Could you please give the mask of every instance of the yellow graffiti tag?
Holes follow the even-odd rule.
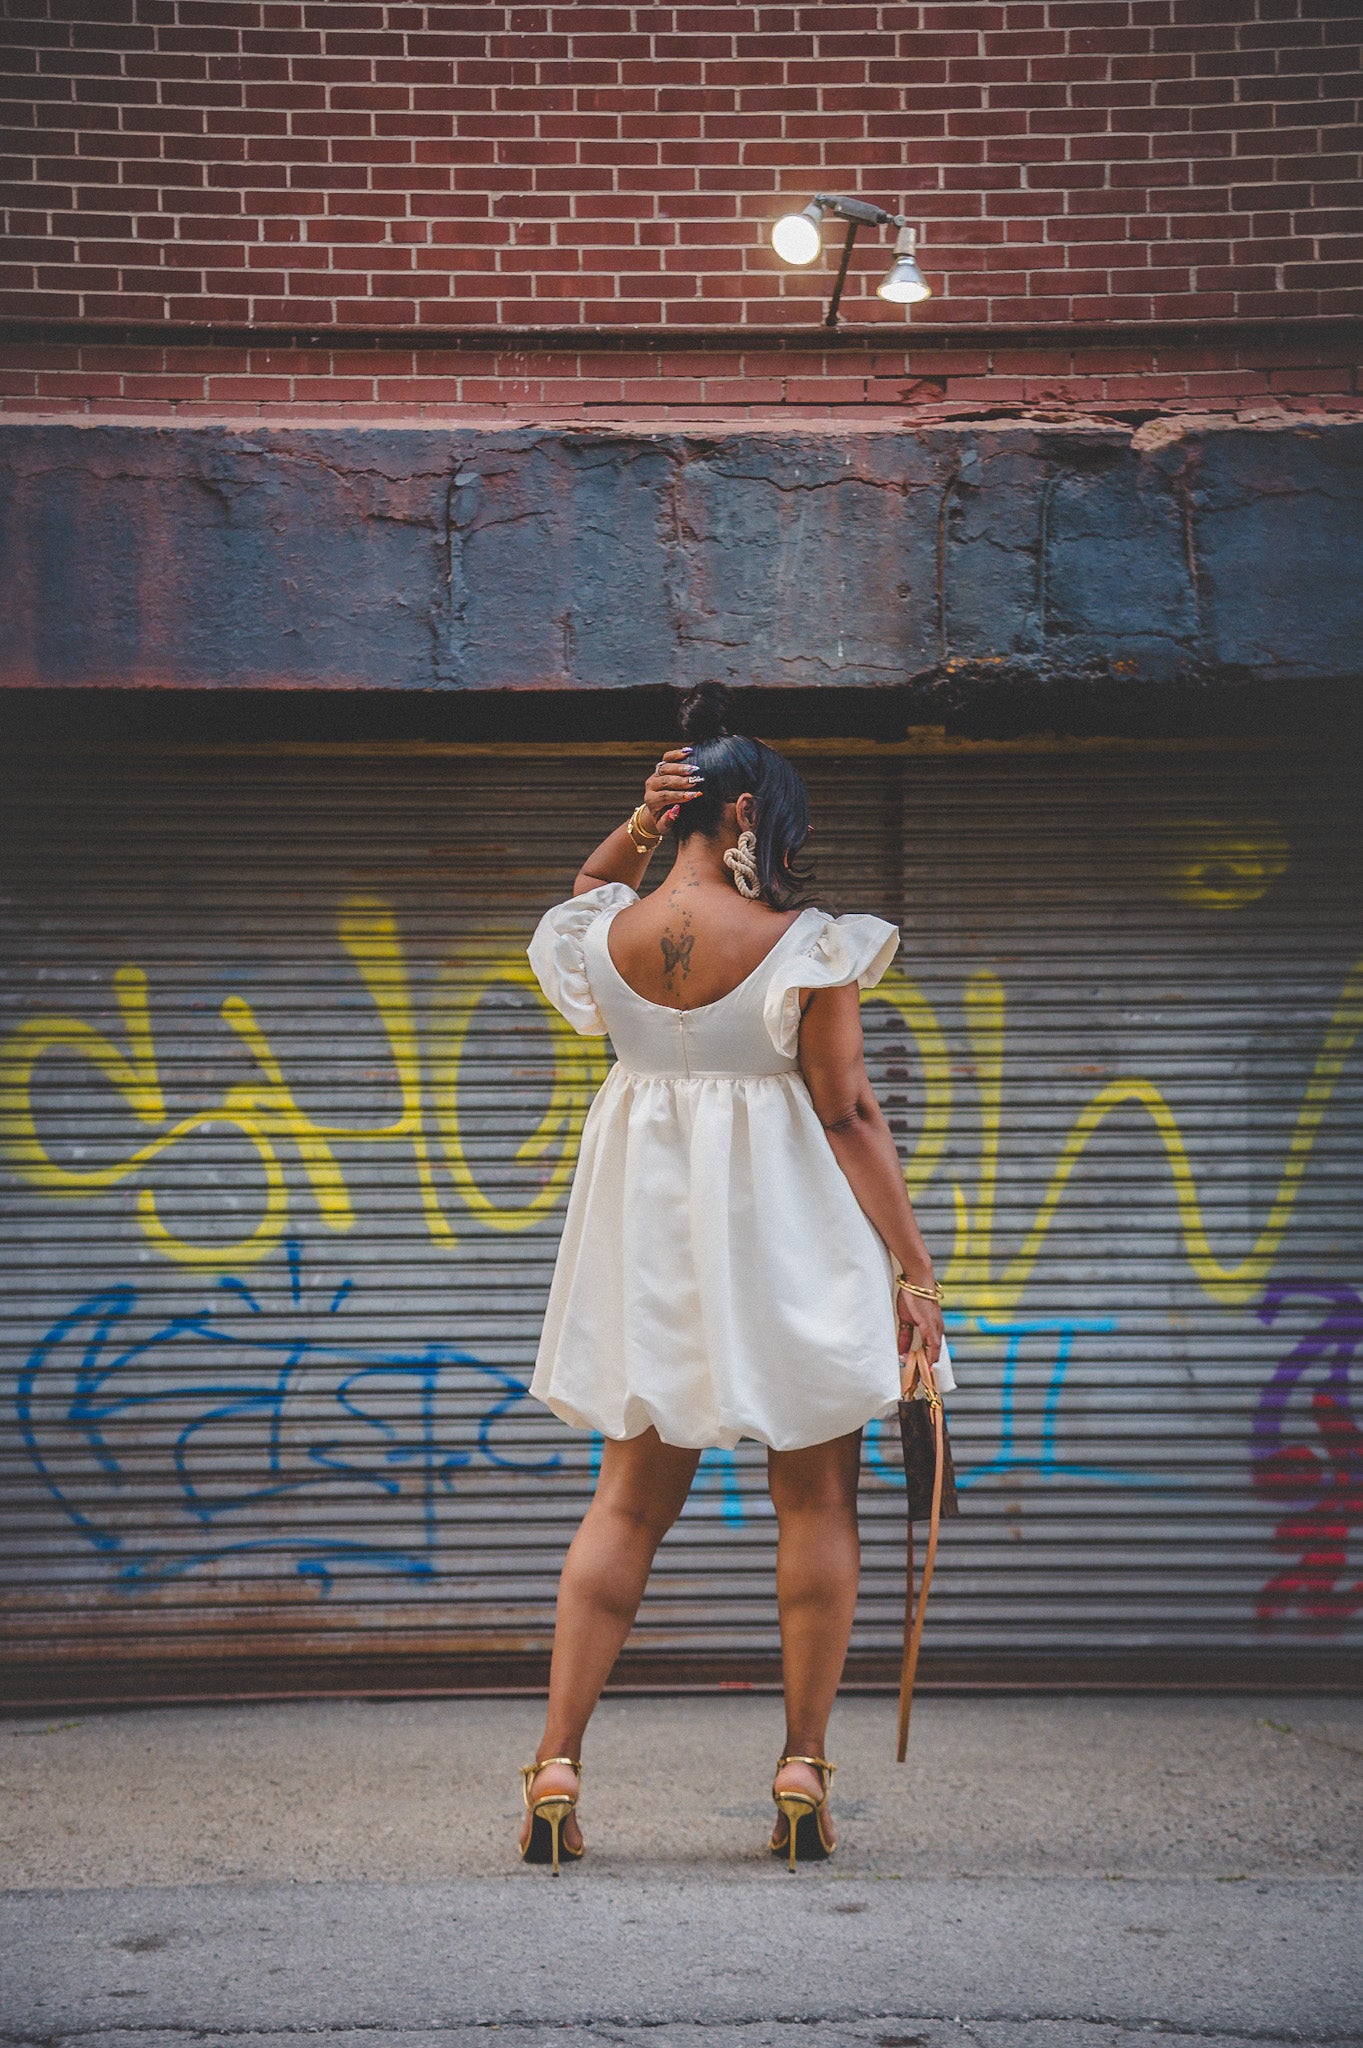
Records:
[[[339,918],[339,937],[352,958],[382,1020],[398,1076],[402,1110],[392,1125],[368,1132],[335,1131],[328,1134],[336,1139],[356,1137],[372,1143],[406,1142],[411,1145],[417,1169],[423,1210],[429,1233],[436,1243],[453,1244],[453,1232],[443,1212],[435,1185],[423,1116],[423,1085],[420,1043],[410,982],[395,913],[381,898],[355,897],[343,903]]]
[[[1289,847],[1281,827],[1273,819],[1250,819],[1238,823],[1226,820],[1193,819],[1168,828],[1164,859],[1164,890],[1174,900],[1213,910],[1234,910],[1261,899],[1286,869]]]
[[[559,1013],[546,1005],[555,1054],[550,1101],[536,1129],[511,1155],[517,1165],[552,1160],[540,1186],[525,1204],[498,1203],[481,1188],[470,1162],[461,1129],[462,1069],[469,1033],[483,996],[497,984],[540,991],[523,949],[495,958],[479,970],[466,963],[443,975],[432,1040],[433,1101],[446,1160],[455,1187],[470,1210],[493,1228],[512,1232],[532,1226],[563,1199],[575,1165],[582,1126],[590,1103],[607,1072],[603,1040],[580,1037]]]
[[[265,1205],[256,1231],[229,1250],[234,1259],[266,1256],[281,1239],[287,1212],[288,1192],[278,1155],[250,1087],[233,1087],[214,1109],[197,1112],[177,1122],[124,1159],[99,1168],[68,1168],[51,1159],[38,1135],[31,1100],[32,1073],[40,1058],[59,1049],[91,1061],[123,1098],[136,1120],[152,1128],[166,1123],[166,1114],[150,1021],[147,977],[136,965],[124,965],[114,975],[114,992],[131,1052],[125,1055],[106,1035],[77,1019],[44,1016],[26,1021],[0,1045],[0,1142],[17,1174],[50,1194],[78,1198],[104,1191],[135,1175],[197,1132],[215,1125],[234,1125],[254,1148],[265,1177]],[[153,1189],[142,1187],[137,1198],[138,1215],[148,1239],[169,1256],[193,1263],[216,1256],[173,1235],[160,1220]]]
[[[202,1131],[227,1126],[239,1132],[255,1152],[264,1183],[260,1216],[250,1233],[229,1243],[203,1243],[175,1234],[159,1215],[155,1190],[140,1186],[136,1204],[142,1231],[159,1252],[180,1263],[203,1268],[234,1268],[263,1259],[279,1245],[288,1227],[290,1196],[283,1155],[291,1150],[302,1168],[323,1225],[336,1232],[352,1229],[356,1214],[335,1145],[403,1144],[414,1157],[427,1231],[435,1244],[453,1246],[455,1234],[442,1207],[425,1119],[421,1044],[410,980],[394,913],[380,898],[357,896],[341,905],[337,932],[378,1012],[396,1071],[401,1108],[395,1120],[377,1127],[320,1123],[300,1107],[251,1004],[235,994],[224,999],[219,1014],[252,1058],[256,1077],[227,1089],[219,1102],[169,1125],[157,1062],[145,973],[135,965],[121,966],[114,975],[114,991],[129,1050],[82,1020],[60,1016],[30,1018],[0,1044],[0,1145],[17,1175],[46,1193],[70,1199],[100,1194],[142,1175],[153,1163]],[[441,977],[449,1008],[443,1036],[437,1040],[436,1103],[445,1155],[455,1187],[475,1216],[498,1229],[520,1228],[557,1202],[572,1171],[587,1105],[605,1071],[599,1046],[586,1053],[549,1005],[556,1057],[550,1106],[538,1129],[517,1152],[517,1159],[536,1160],[557,1144],[557,1161],[543,1186],[524,1209],[501,1208],[483,1195],[468,1167],[457,1126],[458,1073],[464,1032],[486,988],[497,981],[534,986],[527,963],[503,958],[484,967],[465,965]],[[89,1061],[118,1092],[137,1121],[158,1133],[126,1156],[99,1168],[71,1168],[50,1157],[37,1128],[32,1098],[33,1072],[42,1058],[58,1051]]]
[[[1017,1253],[995,1278],[992,1244],[1001,1122],[1005,1000],[1001,982],[988,970],[972,975],[966,991],[967,1028],[978,1067],[982,1125],[980,1164],[974,1213],[960,1187],[954,1189],[958,1233],[943,1285],[974,1312],[996,1313],[1015,1307],[1025,1289],[1070,1178],[1090,1140],[1113,1110],[1133,1101],[1148,1111],[1168,1158],[1186,1257],[1209,1297],[1226,1306],[1244,1305],[1260,1291],[1288,1227],[1304,1173],[1341,1071],[1363,1027],[1363,962],[1360,958],[1347,976],[1306,1085],[1269,1215],[1250,1252],[1236,1264],[1224,1264],[1215,1256],[1205,1227],[1188,1153],[1173,1111],[1156,1085],[1139,1077],[1115,1079],[1100,1089],[1081,1111],[1066,1140],[1035,1219]]]
[[[443,1248],[456,1242],[441,1196],[453,1192],[476,1224],[501,1233],[531,1229],[560,1204],[572,1177],[587,1111],[605,1073],[604,1044],[578,1036],[540,994],[523,952],[492,941],[443,966],[424,1040],[394,910],[379,896],[353,896],[338,911],[338,936],[373,1004],[392,1058],[400,1107],[390,1122],[370,1126],[322,1123],[301,1109],[252,1005],[233,994],[218,1012],[253,1064],[252,1077],[227,1089],[218,1102],[169,1123],[152,1026],[147,975],[137,965],[120,965],[112,980],[125,1045],[73,1016],[33,1017],[0,1044],[0,1145],[17,1175],[49,1195],[84,1200],[141,1178],[175,1148],[214,1130],[234,1130],[254,1154],[263,1182],[255,1227],[232,1243],[208,1244],[180,1236],[165,1223],[153,1187],[138,1185],[135,1210],[146,1239],[168,1258],[192,1266],[225,1269],[264,1259],[278,1246],[289,1224],[290,1184],[284,1161],[295,1159],[325,1228],[347,1232],[357,1220],[338,1146],[400,1145],[413,1158],[428,1237]],[[1064,1142],[1037,1213],[1017,1252],[996,1272],[993,1245],[1002,1129],[1006,1009],[1002,982],[988,970],[970,976],[963,999],[982,1113],[975,1201],[954,1185],[956,1236],[944,1279],[959,1305],[981,1314],[1013,1309],[1025,1291],[1077,1164],[1111,1112],[1134,1102],[1147,1112],[1166,1151],[1186,1257],[1205,1291],[1223,1305],[1242,1305],[1260,1289],[1288,1227],[1309,1159],[1340,1074],[1363,1026],[1362,959],[1346,979],[1303,1095],[1274,1198],[1253,1248],[1238,1262],[1222,1262],[1208,1237],[1188,1152],[1174,1113],[1158,1087],[1142,1077],[1114,1078],[1085,1103]],[[478,1167],[470,1141],[488,1076],[471,1064],[470,1038],[484,998],[503,989],[534,992],[552,1044],[547,1104],[534,1130],[497,1163],[539,1172],[526,1199],[511,1202]],[[100,1166],[67,1166],[51,1156],[37,1127],[32,1095],[35,1068],[53,1053],[88,1062],[150,1135],[121,1158]],[[951,1061],[946,1037],[929,1002],[912,980],[893,970],[866,1000],[886,1003],[906,1026],[921,1070],[924,1104],[919,1135],[904,1178],[915,1197],[931,1183],[947,1147],[952,1109]],[[488,1106],[505,1100],[505,1071],[493,1063]]]

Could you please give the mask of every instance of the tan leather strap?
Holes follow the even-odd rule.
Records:
[[[928,1539],[921,1580],[915,1601],[914,1580],[914,1539],[912,1518],[907,1521],[907,1569],[904,1643],[898,1705],[897,1762],[905,1761],[915,1677],[928,1594],[934,1567],[938,1540],[945,1463],[943,1407],[926,1354],[911,1353],[924,1384],[931,1407],[934,1438],[935,1464]]]

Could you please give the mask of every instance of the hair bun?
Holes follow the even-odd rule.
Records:
[[[728,735],[727,714],[731,694],[728,686],[716,679],[702,683],[686,695],[680,707],[679,722],[682,735],[686,740],[701,743]]]

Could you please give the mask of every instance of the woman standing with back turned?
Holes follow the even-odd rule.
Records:
[[[598,1486],[561,1572],[545,1734],[533,1765],[525,1767],[521,1855],[536,1863],[584,1853],[575,1810],[584,1730],[635,1618],[658,1544],[683,1507],[702,1449],[753,1438],[768,1446],[769,1488],[778,1519],[777,1579],[787,1731],[772,1790],[778,1810],[771,1848],[790,1860],[833,1853],[825,1732],[853,1625],[859,1569],[856,1497],[862,1426],[896,1410],[900,1360],[920,1330],[941,1391],[953,1386],[931,1261],[913,1214],[892,1137],[865,1071],[857,992],[878,982],[900,945],[897,928],[877,918],[796,907],[795,859],[809,832],[805,784],[780,754],[724,728],[725,689],[709,683],[683,703],[684,747],[667,752],[647,781],[641,806],[586,859],[570,901],[546,912],[528,951],[543,992],[582,1034],[609,1033],[618,1057],[587,1118],[531,1390],[565,1421],[605,1437]],[[670,878],[645,900],[635,893],[667,828],[678,842]]]

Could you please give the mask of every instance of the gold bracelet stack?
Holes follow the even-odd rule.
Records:
[[[901,1274],[896,1280],[896,1288],[921,1298],[933,1301],[941,1305],[943,1298],[940,1286],[923,1287],[910,1282]]]
[[[642,803],[636,807],[627,823],[625,828],[637,853],[644,855],[651,853],[661,842],[663,835],[660,831],[650,835],[640,820],[640,814],[644,807]]]

